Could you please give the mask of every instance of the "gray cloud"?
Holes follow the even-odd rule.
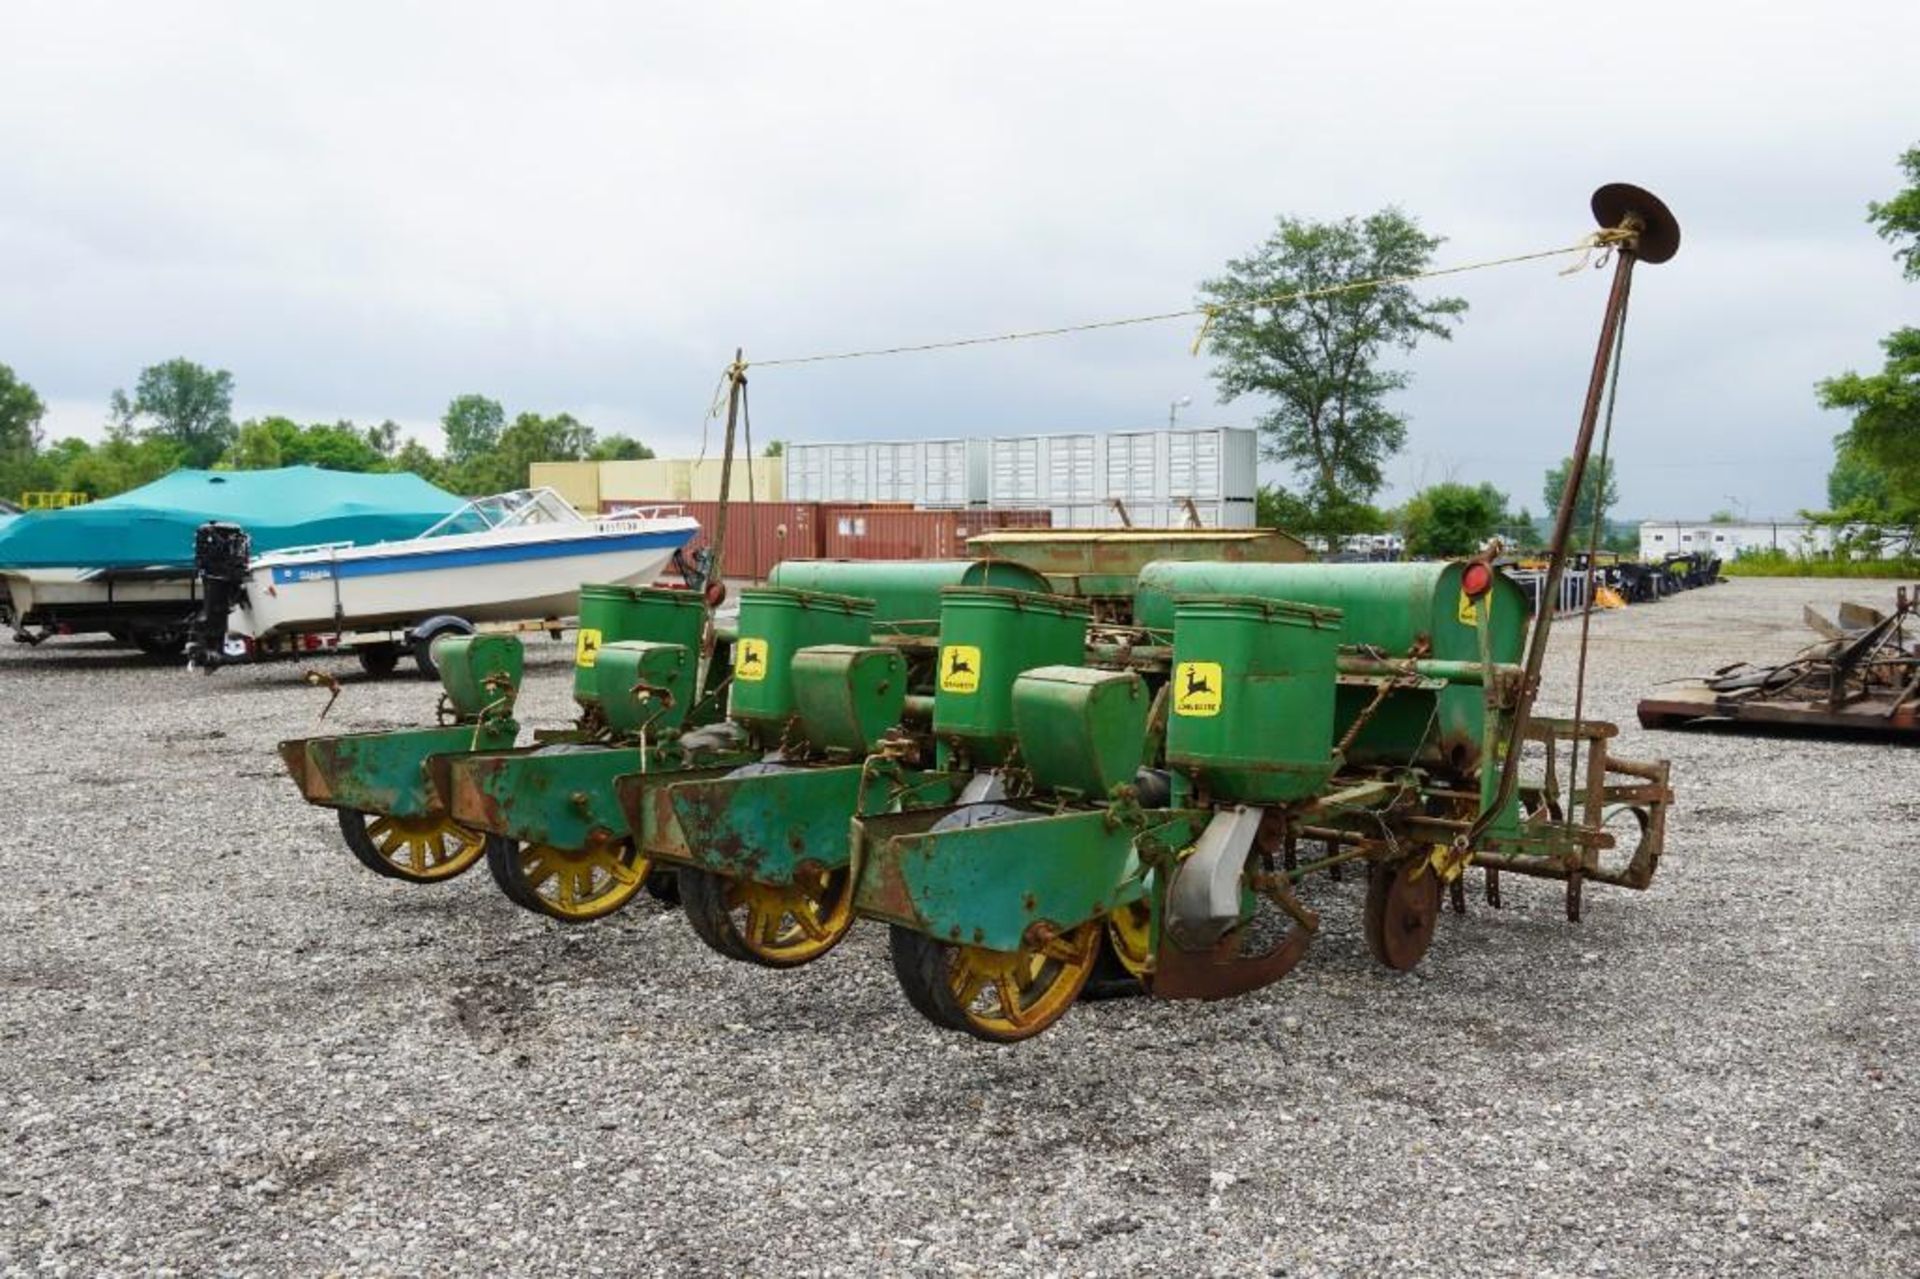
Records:
[[[174,353],[233,369],[243,410],[430,424],[451,395],[477,389],[518,408],[567,409],[675,451],[695,449],[713,380],[737,343],[761,358],[1156,311],[1190,301],[1196,282],[1261,239],[1277,212],[1332,217],[1397,201],[1449,240],[1441,257],[1458,262],[1565,243],[1588,229],[1584,198],[1599,181],[1637,180],[1667,197],[1687,229],[1681,257],[1640,277],[1618,433],[1627,509],[1694,514],[1737,497],[1756,513],[1785,513],[1821,500],[1829,437],[1843,424],[1812,406],[1816,378],[1875,360],[1875,341],[1920,306],[1862,220],[1865,202],[1892,192],[1897,153],[1920,139],[1907,61],[1920,29],[1912,4],[1838,4],[1801,18],[1738,5],[1622,4],[1600,11],[1517,5],[1155,6],[329,6],[296,12],[249,6],[11,6],[0,18],[0,355],[56,405],[55,427],[95,423],[108,390]],[[757,373],[752,392],[759,433],[813,438],[1150,426],[1183,394],[1189,421],[1248,422],[1255,405],[1214,406],[1204,361],[1187,356],[1191,328],[1179,323],[1037,344]],[[1491,480],[1537,508],[1540,471],[1567,448],[1605,282],[1533,263],[1450,283],[1474,308],[1457,338],[1413,356],[1412,445],[1391,471],[1399,489],[1448,475]]]

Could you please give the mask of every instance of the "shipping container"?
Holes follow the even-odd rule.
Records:
[[[1026,508],[1003,510],[984,508],[924,510],[822,505],[820,511],[822,557],[833,559],[904,560],[965,557],[967,539],[996,529],[1050,527],[1049,514],[1045,509]]]
[[[1125,516],[1113,501],[1049,507],[1053,527],[1061,529],[1144,528],[1184,528],[1192,526],[1192,515],[1197,514],[1200,528],[1255,528],[1255,504],[1251,501],[1213,500],[1193,502],[1191,515],[1186,502],[1158,503],[1123,503]]]
[[[617,502],[718,501],[724,460],[711,456],[704,459],[652,459],[595,463],[600,468],[598,484],[601,504]],[[745,499],[750,492],[755,500],[778,501],[785,499],[784,473],[781,458],[735,458],[731,481],[736,497]]]
[[[812,503],[747,501],[728,502],[728,530],[721,575],[732,579],[763,580],[774,564],[785,558],[820,558],[818,506]],[[684,548],[688,556],[710,545],[721,503],[715,501],[690,501],[667,506],[695,518],[701,530]],[[654,504],[629,501],[609,504],[613,513],[651,508]]]

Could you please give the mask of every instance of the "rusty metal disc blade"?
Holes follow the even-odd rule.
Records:
[[[1603,228],[1619,227],[1629,216],[1636,216],[1642,225],[1634,251],[1637,260],[1650,264],[1664,263],[1675,255],[1680,245],[1681,233],[1677,219],[1660,199],[1642,188],[1627,183],[1611,183],[1598,188],[1592,195],[1591,208],[1597,223]]]
[[[1155,970],[1149,980],[1149,993],[1156,998],[1210,1000],[1229,998],[1271,985],[1296,967],[1311,943],[1313,934],[1296,924],[1276,947],[1259,955],[1241,955],[1244,929],[1234,928],[1207,950],[1185,951],[1170,940],[1158,950]]]
[[[1363,922],[1366,939],[1371,953],[1385,966],[1400,971],[1411,970],[1422,960],[1429,946],[1436,926],[1441,898],[1441,886],[1437,875],[1414,860],[1372,863]]]

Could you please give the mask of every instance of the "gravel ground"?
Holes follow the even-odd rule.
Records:
[[[1293,977],[1253,996],[1208,1006],[1122,1001],[1080,1007],[1040,1041],[1000,1049],[934,1030],[896,992],[875,926],[810,968],[782,975],[729,964],[703,948],[678,916],[645,899],[613,920],[571,931],[510,906],[481,870],[434,888],[386,883],[351,862],[327,813],[302,804],[271,751],[275,739],[311,732],[322,698],[290,665],[229,670],[202,681],[78,639],[0,655],[0,1273],[207,1273],[1623,1274],[1732,1272],[1911,1275],[1920,1270],[1920,1023],[1911,996],[1920,914],[1907,895],[1920,828],[1920,752],[1893,746],[1624,731],[1620,754],[1673,758],[1676,792],[1666,863],[1649,893],[1590,888],[1584,923],[1568,925],[1552,885],[1508,880],[1507,909],[1448,916],[1422,969],[1394,977],[1366,956],[1354,880],[1316,890],[1327,931]],[[1595,619],[1594,713],[1631,726],[1634,701],[1661,680],[1798,647],[1800,604],[1841,598],[1830,583],[1744,581]],[[430,687],[352,681],[328,722],[336,731],[397,726],[427,717]],[[568,717],[566,646],[535,642],[524,719],[552,724]],[[1565,707],[1566,643],[1549,702]]]

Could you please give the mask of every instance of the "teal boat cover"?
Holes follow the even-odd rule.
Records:
[[[180,470],[127,493],[79,507],[26,513],[0,525],[0,568],[100,568],[191,567],[196,528],[214,520],[237,524],[249,531],[253,553],[330,542],[370,543],[416,537],[465,502],[411,473],[366,474],[299,466],[257,471]]]

